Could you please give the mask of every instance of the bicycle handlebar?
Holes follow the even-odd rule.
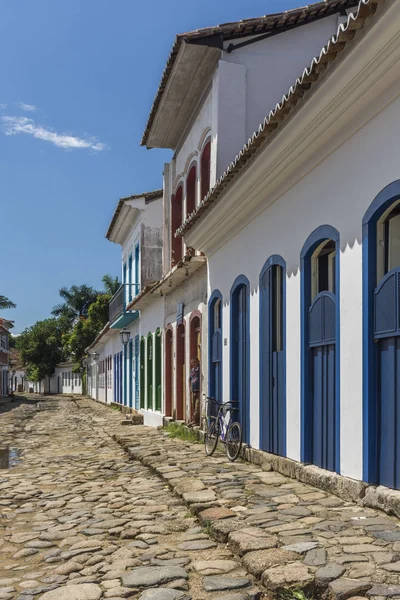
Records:
[[[239,401],[234,401],[234,400],[223,403],[219,401],[214,398],[206,396],[206,399],[209,403],[209,401],[213,402],[219,406],[224,406],[228,405],[239,404]]]

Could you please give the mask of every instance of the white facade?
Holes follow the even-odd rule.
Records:
[[[146,362],[142,366],[140,350],[142,346],[144,354],[149,333],[154,337],[158,327],[162,338],[163,299],[159,303],[159,310],[155,307],[139,312],[130,308],[130,303],[147,286],[159,278],[162,267],[162,189],[148,194],[134,196],[120,200],[107,234],[109,240],[121,245],[122,253],[122,286],[110,302],[110,322],[88,350],[89,358],[87,367],[88,379],[88,395],[102,402],[118,404],[128,409],[135,409],[143,412],[145,424],[162,425],[162,372],[157,376],[161,386],[158,392],[151,386],[152,378],[148,376]],[[129,332],[129,341],[125,347],[121,341],[120,332],[123,329]],[[160,410],[157,398],[161,396]]]
[[[185,243],[206,252],[208,260],[208,296],[218,289],[223,299],[222,351],[223,355],[223,399],[231,400],[231,287],[238,276],[245,276],[249,283],[249,307],[250,348],[249,383],[250,445],[260,449],[260,334],[263,326],[260,320],[260,274],[268,258],[279,254],[286,262],[285,330],[286,366],[285,377],[286,399],[286,455],[295,460],[303,460],[301,453],[302,328],[305,317],[301,307],[303,266],[300,257],[307,238],[319,227],[327,225],[336,229],[340,237],[340,267],[338,296],[340,319],[340,365],[339,369],[340,405],[339,470],[341,474],[357,479],[365,478],[366,467],[363,457],[363,404],[365,400],[363,365],[363,315],[366,309],[363,303],[363,218],[376,196],[387,186],[400,179],[400,171],[397,157],[400,147],[400,99],[399,68],[400,50],[396,34],[400,20],[400,5],[392,2],[375,19],[373,27],[366,29],[352,49],[319,84],[304,104],[252,163],[215,205],[185,236]],[[276,36],[274,44],[282,44],[285,36]],[[274,78],[268,78],[272,89],[275,84]],[[296,50],[303,44],[303,38],[298,40]],[[291,35],[305,34],[301,29]],[[323,21],[315,25],[325,26]]]

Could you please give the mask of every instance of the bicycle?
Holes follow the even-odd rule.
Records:
[[[210,397],[207,397],[207,427],[204,440],[205,442],[205,452],[208,457],[214,453],[220,437],[221,442],[225,444],[226,453],[228,458],[231,462],[235,461],[239,456],[242,444],[242,430],[239,422],[232,420],[232,413],[235,409],[233,405],[238,405],[240,402],[233,401],[222,403]],[[209,409],[211,402],[218,406],[217,416],[211,416]]]

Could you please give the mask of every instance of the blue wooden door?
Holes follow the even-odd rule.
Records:
[[[134,358],[135,356],[134,365],[134,371],[135,391],[135,409],[138,410],[140,406],[139,405],[139,335],[135,335],[135,339]]]
[[[385,276],[375,290],[374,340],[377,345],[377,356],[378,434],[378,483],[391,488],[400,489],[400,344],[400,312],[399,308],[400,294],[400,269],[394,269]]]
[[[133,406],[133,341],[131,340],[130,339],[129,344],[128,365],[127,364],[128,382],[129,380],[128,389],[128,405],[131,409]]]
[[[233,346],[232,351],[231,373],[232,381],[232,400],[239,402],[239,409],[238,414],[234,410],[233,415],[233,419],[239,419],[242,429],[243,441],[249,442],[248,396],[247,392],[248,388],[248,353],[247,308],[247,287],[241,284],[235,291],[233,298],[232,309],[232,317],[233,331],[232,342]]]
[[[222,360],[222,334],[221,329],[218,329],[212,334],[211,351],[212,387],[211,394],[218,402],[222,402],[222,372],[221,368]],[[214,402],[208,405],[210,413],[216,416],[217,412],[217,406]]]
[[[336,445],[336,418],[336,388],[335,358],[336,346],[336,299],[333,293],[325,291],[317,295],[309,309],[309,329],[308,344],[311,355],[310,367],[312,404],[312,463],[322,468],[334,471],[336,467],[335,453]]]
[[[283,294],[282,267],[278,265],[273,265],[266,270],[261,279],[260,333],[261,355],[261,408],[260,412],[261,424],[261,448],[266,451],[285,456],[286,429],[284,340],[283,339]]]

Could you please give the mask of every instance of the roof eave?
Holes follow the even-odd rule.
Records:
[[[214,72],[218,61],[221,55],[221,48],[183,41],[180,45],[170,76],[156,107],[153,107],[148,126],[141,143],[149,148],[160,148],[175,149],[183,131],[191,117],[205,88],[207,88]]]

